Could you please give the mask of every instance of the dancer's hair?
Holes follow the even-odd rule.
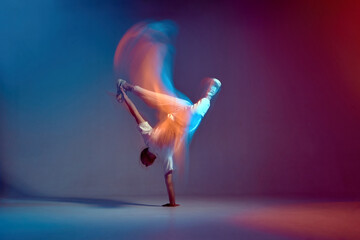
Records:
[[[153,164],[156,158],[156,155],[155,155],[149,151],[149,147],[145,148],[141,151],[140,158],[142,164],[147,167]]]

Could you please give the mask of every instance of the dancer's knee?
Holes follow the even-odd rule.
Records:
[[[192,106],[193,112],[194,113],[201,114],[199,115],[204,116],[210,107],[210,100],[207,98],[204,98],[200,99],[197,103]]]

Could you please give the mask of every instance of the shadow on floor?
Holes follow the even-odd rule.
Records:
[[[6,201],[2,201],[0,205],[4,206],[17,206],[21,205],[28,204],[34,205],[34,201],[41,201],[65,203],[74,203],[93,206],[95,207],[110,208],[116,208],[126,206],[132,206],[155,207],[161,207],[161,205],[147,204],[126,201],[120,200],[111,199],[93,198],[71,197],[62,197],[44,196],[35,192],[36,191],[31,191],[19,188],[14,186],[11,186],[6,189],[10,189],[5,196],[3,196]],[[16,201],[10,201],[14,199]]]
[[[133,202],[118,200],[106,199],[90,198],[68,197],[55,197],[34,196],[30,197],[25,197],[7,198],[7,201],[0,205],[9,207],[12,206],[26,205],[26,202],[30,203],[30,201],[32,206],[34,201],[41,201],[63,203],[73,203],[94,206],[92,207],[111,208],[116,208],[126,206],[132,206],[155,207],[161,207],[161,205],[147,204]],[[17,200],[15,202],[10,200]],[[18,202],[21,201],[21,204]]]

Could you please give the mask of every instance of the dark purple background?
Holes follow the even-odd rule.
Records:
[[[175,85],[195,102],[201,93],[200,80],[207,76],[216,77],[223,82],[222,90],[194,137],[190,149],[190,171],[187,181],[177,181],[178,194],[235,195],[265,195],[341,197],[359,196],[360,178],[360,81],[360,30],[359,4],[343,1],[336,3],[325,1],[290,3],[283,1],[208,2],[126,1],[35,1],[23,3],[15,1],[2,1],[0,11],[1,32],[0,45],[0,172],[2,188],[6,187],[5,193],[20,193],[50,196],[106,197],[145,194],[165,194],[161,164],[148,169],[142,168],[137,158],[143,145],[133,120],[124,109],[106,94],[107,90],[115,91],[112,66],[113,56],[118,42],[127,29],[137,22],[149,19],[173,19],[179,27],[176,49],[174,76]],[[144,115],[152,120],[152,115],[143,104],[136,101]]]

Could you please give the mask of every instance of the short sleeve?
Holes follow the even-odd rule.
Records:
[[[148,142],[153,129],[147,121],[143,122],[138,125],[138,129],[142,136],[145,142],[145,144],[149,145],[148,144]]]
[[[138,128],[141,134],[149,134],[152,130],[152,128],[146,120],[145,122],[141,122],[138,126]]]

